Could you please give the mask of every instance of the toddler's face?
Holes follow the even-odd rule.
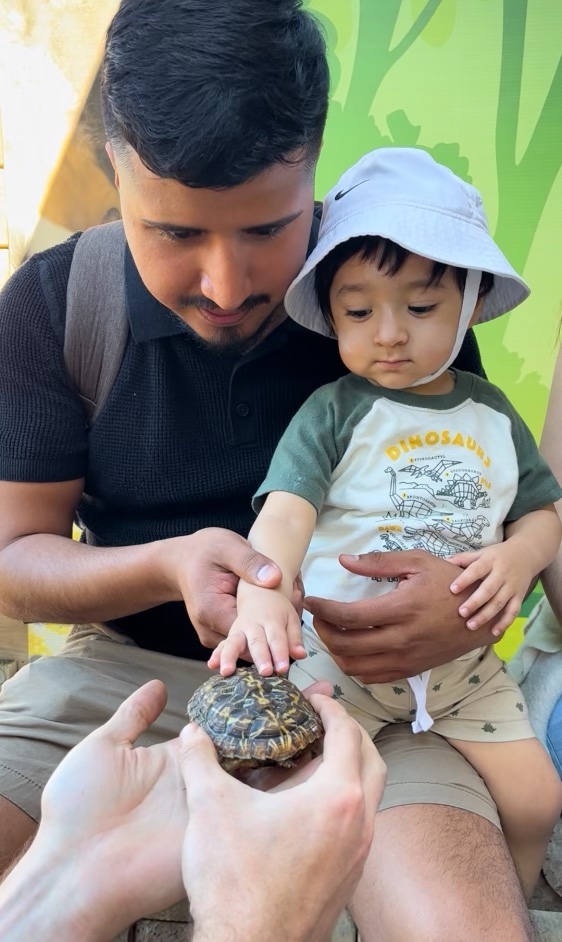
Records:
[[[462,298],[454,273],[448,268],[437,285],[429,286],[434,262],[417,255],[410,255],[397,273],[392,275],[378,269],[376,262],[355,257],[344,263],[336,273],[330,291],[330,302],[333,325],[342,359],[350,371],[386,388],[407,390],[419,379],[433,373],[446,362],[454,345],[462,303]],[[418,393],[435,394],[449,390],[451,379],[444,376],[415,388]]]

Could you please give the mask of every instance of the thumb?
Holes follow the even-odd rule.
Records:
[[[282,574],[280,568],[268,557],[253,549],[245,539],[237,535],[231,534],[237,541],[229,541],[219,548],[217,561],[221,567],[233,573],[248,583],[271,588],[276,586],[282,581]]]
[[[460,568],[466,568],[479,557],[479,553],[476,551],[474,552],[460,552],[447,557],[445,557],[446,561]]]
[[[151,680],[132,693],[119,707],[111,718],[102,726],[97,729],[92,735],[101,735],[109,738],[116,742],[133,744],[143,732],[147,730],[163,711],[167,700],[167,693],[165,685],[159,680]]]
[[[418,571],[418,567],[408,560],[409,555],[408,551],[383,552],[374,551],[369,553],[358,555],[343,554],[339,556],[339,562],[347,570],[356,574],[369,577],[376,576],[398,576],[411,574]]]
[[[228,774],[221,769],[215,748],[209,736],[196,723],[190,723],[180,732],[179,764],[185,787],[188,810],[190,814],[195,811],[197,807],[207,802],[215,789],[223,790],[224,784],[235,781]]]

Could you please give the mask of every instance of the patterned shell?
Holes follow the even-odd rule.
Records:
[[[197,722],[210,736],[218,752],[221,764],[227,771],[243,766],[250,767],[273,765],[292,766],[297,757],[315,744],[319,746],[324,733],[320,717],[297,687],[284,676],[262,677],[254,667],[239,668],[230,678],[214,675],[196,690],[188,704],[187,710],[190,720]]]

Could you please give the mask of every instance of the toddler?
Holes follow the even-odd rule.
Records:
[[[335,337],[349,375],[316,391],[293,418],[275,453],[266,479],[254,499],[259,514],[249,536],[250,544],[280,565],[284,578],[279,589],[265,589],[240,581],[237,618],[228,636],[213,653],[209,665],[231,674],[239,656],[250,657],[263,675],[290,669],[290,677],[301,689],[317,679],[328,679],[352,716],[375,738],[386,724],[411,722],[414,733],[430,729],[447,738],[479,772],[496,802],[504,832],[528,896],[536,882],[549,836],[561,810],[562,786],[548,756],[535,737],[521,693],[492,648],[480,648],[454,662],[391,684],[366,685],[340,671],[305,613],[303,630],[291,601],[293,582],[301,567],[306,594],[355,602],[395,588],[396,580],[367,579],[347,572],[338,563],[339,552],[356,553],[420,548],[450,560],[464,571],[451,579],[453,593],[478,585],[458,611],[474,629],[501,613],[496,629],[500,634],[517,615],[530,584],[556,555],[562,530],[554,506],[562,491],[538,451],[531,433],[500,390],[480,377],[450,369],[468,328],[511,311],[528,296],[528,289],[491,238],[479,193],[420,149],[381,149],[367,155],[348,171],[326,198],[317,246],[286,294],[286,312],[303,326]]]

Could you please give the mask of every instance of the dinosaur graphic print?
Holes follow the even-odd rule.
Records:
[[[396,470],[389,465],[384,472],[390,476],[389,497],[392,508],[387,511],[386,519],[394,521],[389,527],[379,526],[379,542],[375,548],[393,551],[408,549],[421,549],[443,558],[459,552],[481,548],[484,531],[491,526],[489,519],[482,513],[459,513],[459,511],[473,511],[490,507],[490,495],[482,483],[480,471],[467,467],[463,461],[446,459],[441,456],[423,456]]]

